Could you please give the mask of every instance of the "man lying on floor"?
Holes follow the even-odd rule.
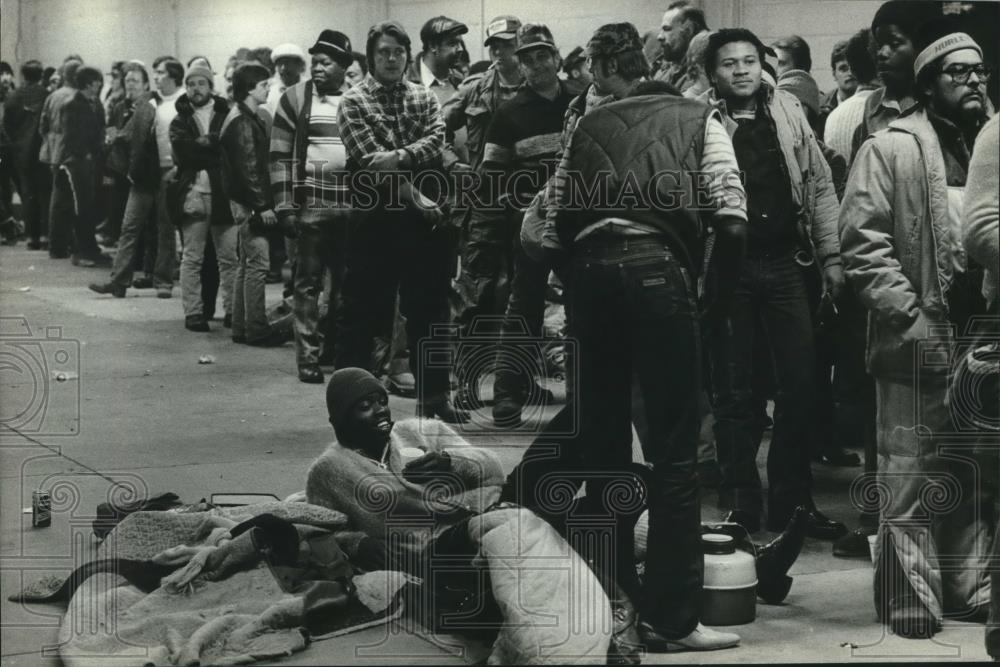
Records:
[[[498,501],[505,474],[493,453],[472,446],[441,421],[412,419],[393,424],[384,386],[370,372],[348,367],[332,374],[327,391],[327,408],[337,439],[309,468],[306,490],[307,502],[341,511],[348,516],[351,526],[386,543],[386,566],[423,578],[424,607],[432,614],[420,620],[440,631],[458,633],[476,630],[495,633],[490,664],[571,662],[604,664],[613,632],[612,604],[586,564],[550,525],[527,509]]]

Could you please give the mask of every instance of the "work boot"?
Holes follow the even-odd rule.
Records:
[[[109,281],[108,283],[92,283],[89,285],[89,289],[99,294],[108,294],[112,295],[116,298],[124,298],[126,295],[126,288]]]
[[[208,323],[203,316],[195,315],[185,316],[185,328],[190,331],[197,332],[209,332],[210,328]]]
[[[304,383],[321,384],[325,381],[324,375],[318,364],[311,364],[307,365],[303,365],[298,367],[298,376],[300,381]]]
[[[938,623],[930,612],[914,593],[909,593],[892,598],[889,603],[888,624],[891,631],[898,636],[910,639],[930,639],[938,630]]]
[[[832,552],[835,557],[849,558],[854,557],[862,557],[866,558],[870,556],[870,550],[868,538],[876,533],[876,529],[862,526],[842,537],[838,539],[833,543]]]
[[[245,344],[255,347],[280,347],[290,340],[286,332],[278,330],[272,329],[269,333],[262,337],[253,339],[248,339],[244,336],[244,340]],[[234,340],[238,337],[234,336]]]

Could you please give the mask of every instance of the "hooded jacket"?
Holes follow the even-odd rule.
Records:
[[[933,356],[934,351],[948,355],[950,334],[947,294],[953,278],[954,249],[961,244],[960,230],[948,215],[948,193],[944,160],[939,141],[926,112],[920,107],[892,121],[887,129],[877,132],[860,147],[852,167],[839,220],[846,273],[868,311],[867,369],[875,377],[913,383],[916,346],[920,345]],[[934,325],[944,327],[938,336],[928,328]],[[940,370],[945,374],[949,368],[947,361]],[[921,370],[934,371],[924,363]]]
[[[212,96],[213,111],[208,136],[210,145],[206,146],[196,142],[202,134],[195,117],[194,108],[186,93],[176,100],[177,115],[170,125],[170,139],[175,163],[177,167],[176,184],[170,204],[174,212],[174,221],[182,220],[182,209],[186,196],[194,184],[197,173],[202,170],[207,171],[212,192],[210,220],[212,224],[232,224],[233,220],[223,181],[222,171],[224,158],[220,140],[222,125],[229,112],[229,102],[216,94]]]

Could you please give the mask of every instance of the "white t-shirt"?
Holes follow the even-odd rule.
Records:
[[[156,109],[155,123],[154,127],[160,164],[161,168],[169,168],[173,166],[172,151],[169,136],[169,127],[177,113],[175,101],[184,93],[184,88],[178,88],[174,93],[168,96],[163,96],[159,104],[151,98],[150,102]]]

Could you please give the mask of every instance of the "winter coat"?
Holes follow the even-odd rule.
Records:
[[[949,334],[935,335],[928,328],[936,324],[948,328],[947,292],[953,278],[954,250],[961,243],[959,229],[949,216],[945,165],[939,140],[924,110],[919,108],[892,121],[887,129],[875,133],[858,151],[850,173],[840,217],[841,241],[847,276],[868,311],[867,369],[874,377],[913,383],[915,350],[919,340],[929,354],[949,352]],[[939,371],[948,372],[947,362]]]
[[[42,163],[57,166],[65,163],[65,130],[64,111],[66,106],[76,95],[78,91],[70,86],[63,86],[46,97],[39,121],[39,132],[41,139],[39,159]]]
[[[988,304],[995,309],[1000,288],[1000,213],[998,209],[998,195],[1000,191],[1000,154],[998,131],[999,116],[993,116],[981,130],[977,138],[969,169],[964,208],[963,237],[966,251],[985,268],[983,292]]]
[[[274,209],[274,204],[270,187],[268,155],[270,147],[267,131],[264,121],[243,103],[237,103],[230,111],[222,126],[221,141],[226,158],[224,162],[224,185],[230,199],[257,213]]]
[[[198,171],[207,171],[212,192],[210,218],[211,224],[232,224],[233,220],[223,181],[222,171],[224,158],[220,140],[222,125],[229,112],[229,102],[220,96],[212,96],[213,111],[208,135],[209,145],[205,146],[197,142],[202,133],[196,121],[194,107],[185,93],[176,102],[177,115],[170,125],[170,140],[177,172],[175,182],[168,196],[173,219],[178,222],[182,220],[184,201],[195,182]]]
[[[452,133],[465,126],[468,136],[466,144],[469,155],[471,169],[476,170],[480,166],[486,146],[486,132],[497,109],[502,102],[499,95],[500,77],[494,64],[481,77],[467,79],[455,96],[442,106],[441,111],[448,133]]]
[[[761,83],[761,97],[772,120],[783,160],[782,166],[789,179],[794,203],[802,212],[798,222],[800,246],[818,260],[820,268],[841,264],[837,222],[839,214],[839,205],[830,168],[808,122],[800,102],[790,93],[775,90],[766,83]],[[731,137],[736,132],[737,124],[727,113],[724,100],[716,99],[714,89],[710,89],[702,99],[720,109],[724,123]]]
[[[693,179],[658,178],[661,173],[695,173],[700,169],[705,139],[705,128],[708,118],[719,113],[702,103],[673,96],[656,95],[635,97],[601,106],[580,118],[568,149],[568,171],[579,173],[581,183],[591,187],[604,182],[609,206],[586,202],[579,187],[562,189],[555,218],[556,230],[564,247],[571,247],[579,231],[603,218],[622,217],[658,229],[667,238],[692,272],[696,273],[703,258],[701,252],[704,228],[698,210],[690,206],[679,206],[668,212],[662,209],[667,202],[697,202],[696,184]],[[657,184],[654,192],[646,192],[650,183]],[[637,186],[642,190],[637,197],[634,190]]]
[[[158,155],[153,125],[155,118],[155,108],[152,94],[143,93],[134,103],[131,109],[120,117],[117,126],[119,131],[110,151],[107,162],[109,169],[129,177],[133,186],[147,192],[155,190],[160,180]],[[120,105],[129,104],[123,100]],[[125,108],[119,105],[115,110]]]
[[[37,158],[41,144],[41,138],[38,133],[39,122],[43,106],[48,93],[42,85],[36,83],[23,86],[13,91],[3,104],[3,129],[11,143],[11,154],[14,159],[21,161],[31,161]]]

